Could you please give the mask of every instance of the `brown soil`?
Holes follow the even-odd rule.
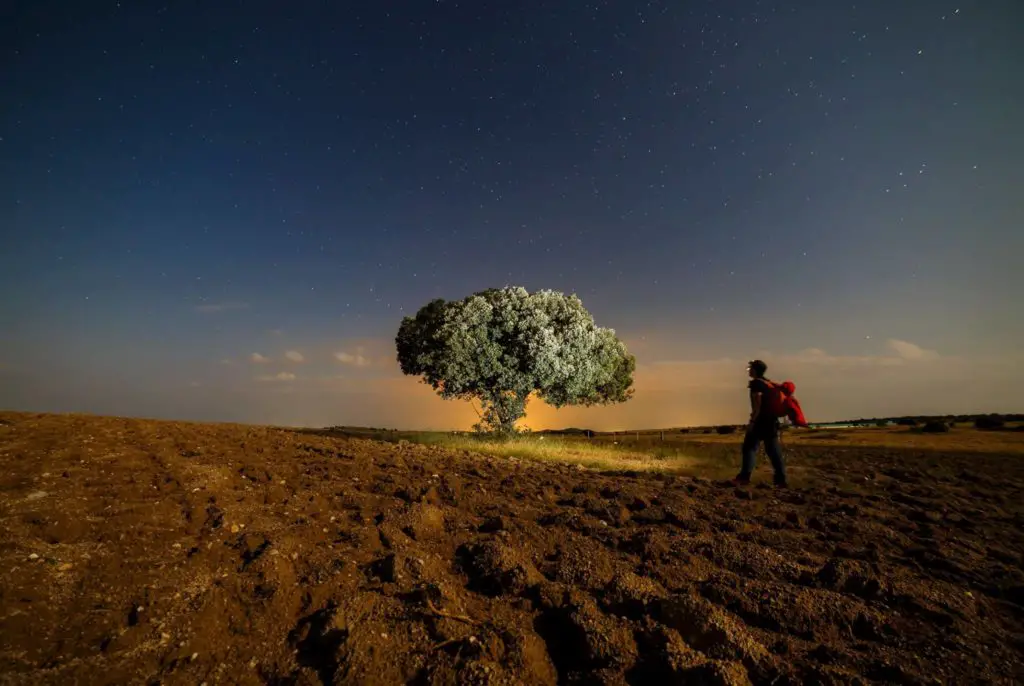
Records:
[[[761,485],[740,491],[690,476],[594,473],[566,467],[268,428],[8,413],[0,415],[0,682],[12,684],[683,684],[1010,683],[1024,679],[1023,462],[1008,455],[945,455],[941,472],[925,471],[925,455],[882,450],[830,451],[822,447],[790,449],[792,464],[832,464],[852,486],[814,485],[815,467],[804,467],[803,487],[783,493]]]

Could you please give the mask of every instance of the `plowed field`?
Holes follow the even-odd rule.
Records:
[[[758,485],[740,491],[700,477],[650,473],[599,473],[568,466],[269,428],[89,417],[0,413],[0,682],[13,684],[684,684],[1011,683],[1024,681],[1024,460],[1013,455],[920,453],[886,448],[795,447],[788,457],[802,478],[787,492]]]

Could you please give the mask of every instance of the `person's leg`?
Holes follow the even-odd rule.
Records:
[[[737,477],[738,480],[749,481],[756,465],[756,456],[759,443],[759,439],[755,431],[748,429],[745,435],[741,450],[742,454],[742,464],[740,473]]]
[[[777,485],[787,485],[787,480],[786,467],[778,430],[775,430],[765,434],[763,438],[766,453],[770,460],[774,470],[774,483]]]

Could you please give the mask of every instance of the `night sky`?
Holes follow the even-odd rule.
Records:
[[[305,425],[350,424],[407,428],[468,426],[475,417],[468,405],[443,402],[398,370],[393,339],[401,318],[437,296],[454,300],[488,287],[519,285],[578,293],[599,324],[614,328],[637,356],[636,397],[624,406],[556,412],[534,402],[525,423],[532,427],[582,425],[606,429],[743,421],[747,415],[745,360],[761,355],[774,378],[791,378],[812,421],[892,414],[1024,410],[1023,364],[1024,221],[1024,11],[1019,0],[864,2],[453,2],[58,2],[15,0],[0,10],[0,408]]]

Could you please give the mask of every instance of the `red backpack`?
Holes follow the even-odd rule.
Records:
[[[799,402],[793,394],[795,390],[795,384],[791,381],[776,383],[763,379],[769,391],[763,397],[764,408],[769,414],[777,418],[787,417],[794,426],[801,427],[807,427],[808,425]]]

